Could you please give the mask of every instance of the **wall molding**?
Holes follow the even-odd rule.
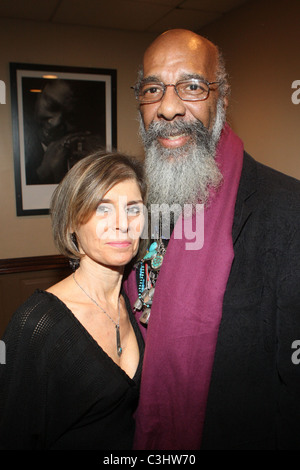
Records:
[[[0,259],[0,274],[8,274],[22,272],[42,271],[56,269],[65,268],[69,267],[69,263],[67,258],[62,255],[50,255],[48,256],[44,256],[26,257],[20,258]]]
[[[0,316],[0,337],[2,336],[13,314],[22,303],[37,289],[45,290],[70,275],[72,271],[69,264],[68,259],[61,255],[51,255],[49,256],[41,256],[17,258],[5,259],[0,259],[0,303],[1,307]]]

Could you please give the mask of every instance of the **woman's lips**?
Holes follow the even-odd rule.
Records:
[[[119,248],[126,248],[131,245],[131,242],[127,241],[111,241],[113,242],[108,242],[107,244],[114,247]]]
[[[158,137],[158,141],[163,147],[170,148],[175,148],[183,146],[187,143],[190,137],[190,136],[185,134],[181,134],[181,135],[170,136],[166,137]]]

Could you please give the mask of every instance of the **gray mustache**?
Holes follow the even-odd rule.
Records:
[[[173,136],[184,133],[188,135],[199,132],[199,130],[207,130],[204,126],[201,121],[192,122],[180,121],[178,120],[173,123],[163,122],[152,122],[149,126],[147,131],[147,135],[151,135],[156,138],[161,137]]]
[[[172,123],[161,121],[152,122],[149,126],[146,132],[144,128],[142,133],[144,144],[148,149],[158,138],[165,138],[169,136],[175,136],[181,134],[190,135],[194,135],[197,141],[201,141],[206,144],[209,143],[210,133],[200,120],[190,122],[179,120]]]

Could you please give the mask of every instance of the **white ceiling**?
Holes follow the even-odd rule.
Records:
[[[90,26],[94,27],[142,32],[159,33],[172,28],[184,28],[197,31],[205,25],[219,18],[225,13],[250,0],[0,0],[0,18],[7,18],[22,19],[54,23]]]

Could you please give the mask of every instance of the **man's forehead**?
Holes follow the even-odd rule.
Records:
[[[212,79],[212,74],[215,74],[217,63],[217,48],[209,41],[193,33],[187,34],[184,32],[173,33],[162,35],[153,42],[146,51],[144,57],[144,77],[151,75],[159,75],[168,73],[178,76],[188,73],[195,73],[205,75]]]

